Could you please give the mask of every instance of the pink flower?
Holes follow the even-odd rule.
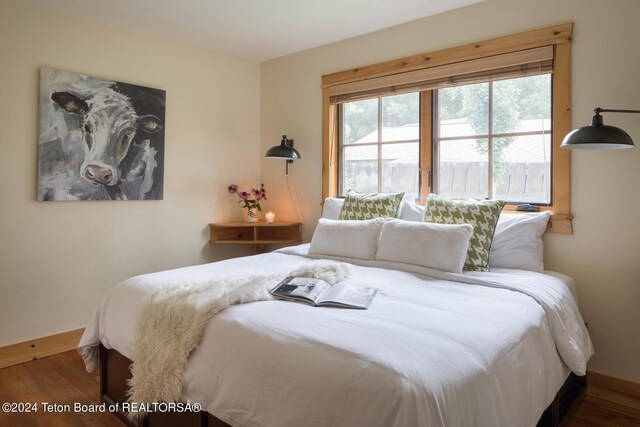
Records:
[[[260,200],[266,200],[266,192],[263,184],[261,184],[259,190],[254,187],[249,192],[245,191],[239,191],[238,185],[232,183],[228,188],[229,194],[236,194],[240,199],[238,203],[239,204],[243,205],[244,208],[249,209],[256,209],[261,212]]]

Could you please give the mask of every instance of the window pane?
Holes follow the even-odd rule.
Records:
[[[378,138],[377,132],[378,126],[378,98],[346,103],[343,104],[343,144],[353,144],[371,142],[377,142]]]
[[[550,197],[551,167],[551,147],[549,135],[531,135],[508,138],[496,138],[493,142],[493,164],[494,186],[494,198],[516,202],[541,203],[547,204],[551,202]]]
[[[344,151],[342,193],[345,194],[350,190],[361,192],[378,192],[378,146],[351,146],[349,147],[344,147]]]
[[[439,142],[438,151],[438,169],[439,173],[438,182],[438,193],[442,195],[457,197],[488,198],[488,139],[465,139],[463,140],[449,140]]]
[[[492,113],[493,133],[503,133],[526,132],[550,130],[551,124],[551,77],[549,74],[533,76],[493,82],[493,109]]]
[[[405,94],[385,97],[381,98],[382,104],[382,141],[419,140],[419,92]]]
[[[417,143],[404,143],[388,144],[382,145],[382,185],[381,192],[404,192],[411,195],[415,199],[419,199],[419,182],[418,178],[419,152],[419,144]]]
[[[438,90],[438,135],[441,137],[450,137],[480,135],[486,135],[488,132],[488,105],[489,83],[476,84],[447,88]]]

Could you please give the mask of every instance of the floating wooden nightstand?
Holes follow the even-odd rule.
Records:
[[[277,222],[268,224],[262,221],[255,223],[251,223],[240,221],[235,222],[218,222],[210,224],[210,242],[218,244],[249,244],[256,245],[256,252],[260,253],[264,244],[281,244],[298,243],[302,241],[301,229],[302,223]]]

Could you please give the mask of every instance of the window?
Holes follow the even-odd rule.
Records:
[[[350,190],[361,192],[404,192],[412,195],[416,200],[420,198],[419,184],[419,92],[342,103],[340,110],[340,153],[341,165],[340,194],[343,195]]]
[[[433,161],[432,167],[433,179],[432,192],[455,197],[496,198],[515,203],[551,204],[551,74],[542,74],[536,76],[508,79],[435,90],[434,116]]]
[[[572,23],[568,23],[355,68],[322,76],[323,122],[322,198],[342,195],[349,189],[364,191],[404,191],[420,195],[419,200],[424,203],[429,192],[458,196],[502,198],[510,202],[504,210],[515,210],[516,203],[537,203],[542,210],[552,210],[549,232],[571,234],[570,183],[570,151],[560,149],[561,140],[571,130],[570,79]],[[397,115],[401,108],[410,104],[414,112],[417,104],[418,117]],[[398,137],[400,130],[412,132]]]
[[[551,73],[540,75],[457,86],[435,90],[433,117],[423,117],[423,122],[434,122],[433,155],[429,168],[432,172],[432,192],[455,197],[498,198],[513,203],[551,204]],[[340,151],[339,196],[350,190],[362,192],[404,192],[420,200],[419,166],[420,162],[420,92],[341,103],[340,108]]]

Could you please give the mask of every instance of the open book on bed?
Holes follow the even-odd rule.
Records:
[[[270,291],[271,294],[278,298],[286,300],[302,302],[316,306],[323,306],[362,309],[367,309],[370,305],[377,292],[377,289],[371,288],[364,288],[340,283],[332,285],[322,280],[313,278],[288,277],[283,280]]]

